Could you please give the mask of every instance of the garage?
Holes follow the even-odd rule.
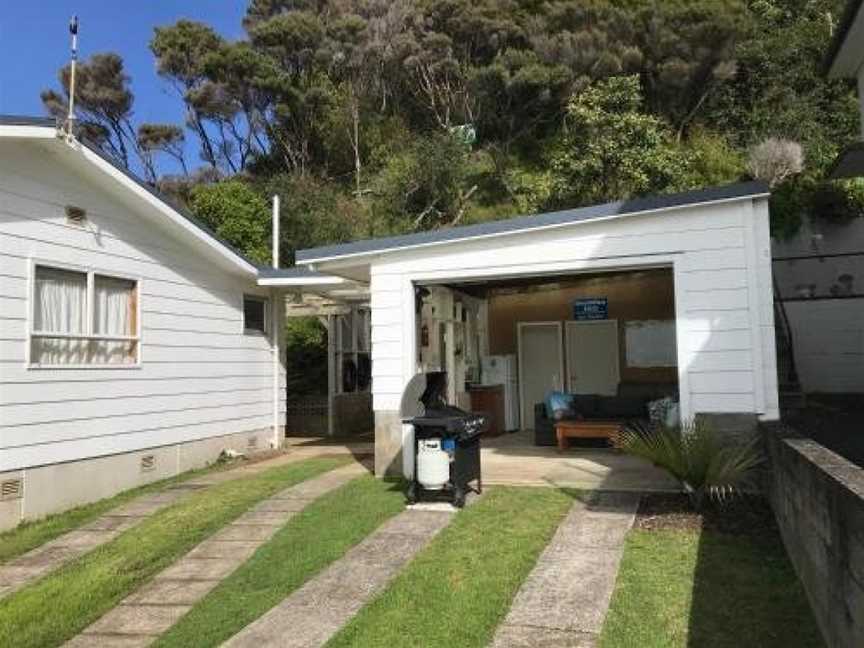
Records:
[[[399,414],[400,395],[411,377],[420,371],[443,370],[448,372],[447,401],[471,410],[481,403],[495,413],[502,444],[549,445],[550,439],[538,424],[534,410],[551,390],[604,398],[605,407],[670,398],[681,420],[700,414],[738,414],[766,420],[778,418],[777,388],[767,188],[758,182],[738,184],[393,237],[366,240],[298,251],[298,266],[367,288],[371,323],[372,397],[375,425],[376,474],[412,474],[411,427],[402,424]],[[496,385],[483,379],[492,357],[505,366],[496,376]]]

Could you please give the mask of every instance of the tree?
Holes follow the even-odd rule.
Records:
[[[827,79],[822,68],[826,47],[831,38],[832,23],[840,14],[843,0],[758,0],[750,3],[749,14],[751,18],[744,36],[737,43],[734,54],[737,70],[736,78],[721,87],[705,104],[704,120],[726,135],[734,146],[745,149],[770,137],[791,140],[801,144],[806,162],[805,174],[822,175],[835,158],[840,147],[855,138],[859,127],[857,107],[852,81]]]
[[[264,144],[257,134],[263,122],[259,118],[263,107],[244,81],[247,74],[254,75],[263,64],[258,60],[250,61],[248,48],[242,44],[233,45],[226,42],[211,28],[203,23],[186,20],[181,20],[172,26],[156,28],[150,47],[156,58],[158,74],[171,81],[186,107],[186,125],[195,132],[200,142],[202,160],[213,168],[235,173],[245,170],[254,153],[263,152]]]
[[[271,221],[269,205],[248,183],[237,180],[229,180],[212,184],[201,184],[192,189],[190,199],[190,207],[193,213],[218,236],[254,260],[266,264],[271,258],[270,243]]]
[[[130,167],[130,149],[135,150],[135,132],[132,123],[132,109],[134,97],[129,87],[130,78],[125,73],[122,59],[117,53],[96,53],[78,64],[76,70],[76,95],[75,100],[76,112],[81,115],[78,125],[81,130],[81,134],[98,145],[126,168]],[[44,90],[41,94],[42,101],[49,113],[60,119],[65,119],[68,112],[71,67],[67,65],[60,69],[58,76],[63,94],[51,89]]]
[[[566,128],[554,147],[550,162],[550,182],[547,206],[566,207],[628,198],[632,196],[672,189],[680,183],[686,172],[686,161],[673,144],[671,131],[662,120],[641,111],[641,95],[638,76],[611,78],[594,84],[572,98],[567,109]]]
[[[137,132],[137,142],[138,148],[142,155],[142,162],[147,170],[148,175],[155,179],[157,175],[155,161],[155,154],[160,152],[166,154],[175,160],[181,168],[184,176],[189,174],[185,159],[184,149],[185,137],[182,129],[176,125],[166,124],[145,123],[140,125]]]
[[[467,186],[468,166],[468,150],[464,143],[449,133],[436,133],[416,138],[400,153],[394,153],[376,180],[373,191],[374,201],[372,208],[378,234],[423,230],[458,224],[463,217],[469,201],[477,188]]]

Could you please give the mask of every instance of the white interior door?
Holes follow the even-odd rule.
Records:
[[[572,393],[587,394],[616,395],[620,381],[618,320],[597,320],[595,321],[566,321],[566,334],[568,389]]]
[[[542,401],[550,390],[563,390],[563,377],[564,371],[562,329],[561,322],[520,322],[517,326],[518,341],[519,389],[521,420],[521,429],[534,430],[534,405]]]

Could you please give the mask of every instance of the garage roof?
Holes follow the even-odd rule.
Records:
[[[297,251],[295,256],[297,264],[312,264],[318,262],[377,254],[460,241],[485,238],[564,226],[584,222],[601,220],[664,210],[764,196],[769,194],[767,184],[753,181],[673,194],[650,196],[586,207],[539,214],[477,224],[382,238],[362,240],[348,243],[311,248]]]

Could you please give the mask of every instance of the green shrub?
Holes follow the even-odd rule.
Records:
[[[680,482],[695,509],[701,509],[707,497],[720,502],[734,496],[751,484],[755,471],[764,461],[757,437],[747,442],[731,442],[702,419],[685,421],[680,428],[669,428],[639,423],[628,424],[619,434],[616,445],[626,452],[644,458],[665,469]]]

